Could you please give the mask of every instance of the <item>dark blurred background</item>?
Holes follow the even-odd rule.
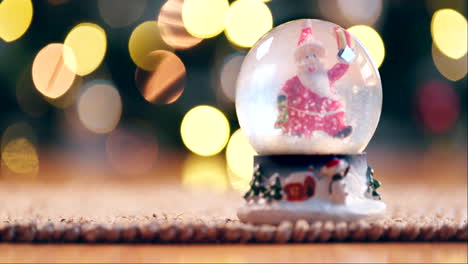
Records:
[[[117,174],[140,175],[156,170],[163,160],[173,160],[176,167],[187,157],[202,160],[193,156],[184,144],[180,131],[182,120],[189,110],[199,105],[210,105],[222,111],[229,121],[231,134],[239,128],[232,96],[233,83],[243,57],[248,51],[248,47],[241,47],[223,33],[198,41],[181,30],[182,1],[174,1],[165,13],[160,10],[167,1],[160,0],[116,1],[82,0],[32,0],[32,22],[23,35],[12,41],[4,40],[15,20],[9,21],[3,6],[14,0],[2,0],[0,4],[0,49],[0,133],[2,137],[2,175],[36,174],[52,164],[68,161],[72,168],[79,168],[83,164],[102,165]],[[374,137],[368,147],[368,152],[383,156],[392,154],[401,155],[410,152],[416,157],[436,151],[446,156],[456,155],[461,176],[466,175],[467,119],[466,1],[423,0],[413,1],[391,0],[330,1],[294,0],[271,0],[264,3],[272,13],[273,27],[294,19],[313,18],[328,20],[347,28],[358,25],[365,25],[375,30],[383,41],[385,49],[383,61],[379,69],[383,88],[383,108],[380,122]],[[52,100],[38,90],[31,76],[36,56],[49,43],[63,43],[72,29],[83,22],[93,23],[105,31],[107,47],[103,61],[92,73],[76,77],[72,86],[61,98]],[[170,104],[160,103],[148,94],[159,85],[135,80],[136,63],[129,51],[129,43],[132,33],[142,22],[159,20],[165,23],[136,41],[152,41],[152,47],[170,50],[177,56],[161,54],[155,58],[169,63],[158,62],[160,69],[139,69],[151,77],[151,72],[159,70],[159,82],[172,78],[171,73],[179,72],[180,79],[186,73],[186,84],[163,85],[159,88],[176,94],[185,87],[180,97]],[[86,113],[78,118],[80,100],[85,98],[84,93],[96,80],[106,82],[102,85],[117,90],[121,100],[121,107],[108,100],[113,96],[105,93],[100,94],[107,105],[105,109],[115,109],[116,113],[95,113],[102,118],[114,118],[117,122],[108,122],[110,127],[97,131],[85,123]],[[463,43],[448,47],[434,45],[434,38],[446,38],[454,34],[461,36],[451,41]],[[436,12],[448,8],[440,20],[446,19],[431,32],[431,22]],[[174,42],[160,44],[161,37],[149,40],[149,35],[162,33]],[[19,4],[10,11],[18,17],[28,16]],[[9,142],[22,136],[30,143],[17,142],[8,148]],[[102,110],[91,102],[87,113]],[[178,58],[185,66],[185,71],[172,62]],[[204,159],[213,160],[217,157],[224,162],[224,151],[216,156]],[[438,32],[445,27],[448,35]],[[220,12],[213,7],[209,12]],[[460,27],[466,33],[459,34]],[[178,44],[186,44],[182,50]]]

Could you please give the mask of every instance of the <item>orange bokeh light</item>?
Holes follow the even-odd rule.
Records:
[[[46,46],[36,55],[32,68],[32,75],[33,81],[38,91],[45,96],[51,98],[57,98],[66,93],[73,83],[75,76],[74,72],[65,65],[63,57],[64,49],[68,49],[62,44],[54,43]]]
[[[157,104],[169,104],[175,102],[180,97],[184,90],[186,73],[185,67],[182,61],[172,52],[161,50],[151,52],[146,60],[151,62],[151,64],[155,65],[153,71],[146,71],[137,67],[135,75],[136,83],[143,97],[149,102]]]
[[[159,14],[158,18],[158,22],[162,39],[169,45],[176,49],[187,49],[192,47],[196,45],[202,41],[202,39],[195,37],[188,33],[184,26],[182,19],[182,14],[183,0],[168,0],[162,7]]]

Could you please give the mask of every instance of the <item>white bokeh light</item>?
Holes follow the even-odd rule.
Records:
[[[80,97],[78,104],[78,115],[81,122],[88,130],[97,133],[107,133],[113,130],[117,125],[120,120],[122,109],[122,104],[120,95],[116,88],[110,83],[102,81],[94,81],[87,85],[88,87]]]
[[[348,21],[352,24],[359,24],[374,25],[382,12],[383,6],[382,0],[375,0],[371,1],[363,0],[337,0],[337,5],[339,10]]]
[[[220,83],[222,91],[227,98],[232,101],[235,101],[236,87],[236,83],[239,73],[244,57],[242,54],[235,54],[228,56],[225,60],[220,73]]]

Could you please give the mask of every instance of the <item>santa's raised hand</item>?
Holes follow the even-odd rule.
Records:
[[[334,29],[338,48],[338,58],[342,61],[348,64],[352,63],[354,60],[356,56],[354,49],[355,45],[355,43],[349,32],[339,27],[335,27]]]

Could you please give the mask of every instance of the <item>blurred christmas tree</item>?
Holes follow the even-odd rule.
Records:
[[[247,200],[254,198],[258,198],[260,196],[265,197],[266,195],[267,190],[264,185],[264,180],[262,175],[261,170],[259,165],[256,165],[254,169],[253,179],[250,183],[250,188],[248,192],[243,197]]]
[[[371,194],[374,199],[376,199],[381,200],[381,196],[379,192],[377,190],[381,185],[381,183],[373,177],[374,175],[374,169],[369,166],[366,174],[368,182],[368,187],[367,192]]]
[[[282,193],[282,187],[281,183],[280,178],[279,176],[276,176],[273,184],[270,185],[269,188],[267,195],[267,199],[270,201],[274,199],[275,200],[281,200],[283,196]]]

